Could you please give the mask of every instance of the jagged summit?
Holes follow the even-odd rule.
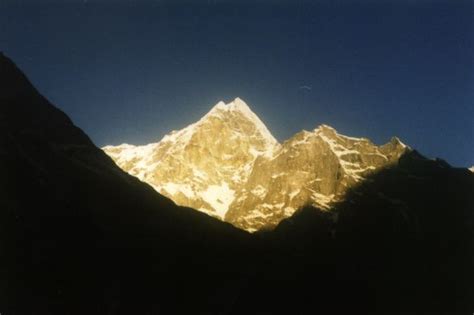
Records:
[[[237,97],[233,100],[233,101],[226,104],[224,101],[219,101],[211,110],[211,111],[215,110],[219,110],[234,111],[234,110],[244,112],[250,112],[253,114],[247,104],[241,98]]]
[[[341,135],[332,127],[326,125],[322,125],[312,131],[301,131],[283,143],[280,149],[276,151],[272,158],[268,160],[260,159],[256,160],[251,175],[244,188],[240,191],[226,216],[226,220],[241,228],[252,231],[277,225],[281,220],[292,215],[297,209],[310,204],[322,209],[330,209],[334,203],[341,200],[348,189],[358,184],[371,174],[383,168],[397,163],[399,158],[409,149],[403,143],[392,140],[381,146],[377,146],[367,139],[350,137]]]
[[[364,141],[372,143],[370,139],[362,137],[359,138],[355,137],[350,137],[339,133],[336,129],[331,126],[324,124],[322,124],[315,128],[313,132],[317,133],[318,134],[322,134],[345,139],[347,140]],[[394,136],[393,136],[387,144],[399,145],[400,146],[404,147],[409,148],[408,146],[401,141],[398,137]]]
[[[193,210],[176,206],[133,177],[124,173],[63,114],[36,91],[13,63],[0,55],[0,164],[3,168],[0,180],[0,229],[1,259],[0,306],[10,314],[148,314],[158,312],[180,314],[192,313],[273,314],[319,312],[349,313],[355,310],[396,313],[403,309],[412,309],[419,313],[442,310],[464,314],[473,309],[473,234],[474,176],[465,169],[452,168],[440,159],[428,160],[414,150],[402,156],[402,146],[395,137],[384,146],[376,147],[368,142],[330,132],[302,131],[281,145],[273,157],[248,153],[250,148],[259,149],[258,131],[239,115],[211,117],[192,133],[185,146],[170,142],[142,146],[122,145],[120,159],[150,173],[141,174],[151,183],[156,175],[165,181],[167,171],[174,182],[159,182],[169,191],[178,191],[172,198],[179,203],[180,193],[196,195],[189,202],[203,201],[202,208],[215,207],[214,213],[237,226],[251,231],[274,225],[302,203],[329,204],[357,174],[362,178],[369,172],[394,163],[398,165],[379,172],[351,191],[350,196],[338,205],[336,216],[308,207],[281,223],[273,232],[255,238]],[[224,177],[227,168],[235,171],[239,165],[249,166],[246,179]],[[232,183],[235,195],[226,213],[222,209],[225,198],[225,183]],[[179,176],[181,171],[192,180],[186,182]],[[229,128],[227,119],[240,121]],[[149,163],[157,163],[155,174]],[[218,151],[234,145],[229,151]]]
[[[235,100],[227,104],[222,101],[220,101],[206,114],[197,122],[192,124],[181,130],[172,132],[164,137],[161,141],[174,141],[178,138],[190,139],[195,131],[199,128],[205,127],[213,121],[218,120],[224,121],[232,127],[246,133],[251,134],[265,141],[270,150],[279,145],[278,141],[273,136],[262,121],[260,119],[241,98],[236,98]]]
[[[256,129],[265,139],[269,144],[278,145],[278,141],[274,137],[265,125],[260,119],[241,98],[237,97],[231,102],[227,104],[222,101],[219,102],[213,107],[209,113],[204,116],[201,120],[214,115],[241,115],[248,119],[249,121],[253,123]]]
[[[188,206],[224,220],[249,231],[274,226],[304,205],[311,204],[328,210],[333,203],[341,198],[347,189],[365,178],[368,174],[393,163],[408,149],[397,137],[379,147],[366,138],[355,138],[342,135],[329,125],[321,125],[311,131],[301,131],[280,145],[262,121],[241,98],[237,98],[227,104],[220,101],[198,121],[180,130],[171,132],[158,142],[142,146],[125,145],[107,146],[103,148],[124,170],[153,186],[160,193],[169,197],[178,204]]]
[[[198,121],[178,131],[174,131],[163,137],[161,141],[143,146],[122,145],[118,146],[107,146],[103,148],[124,170],[153,186],[157,191],[169,197],[179,204],[195,208],[214,216],[224,219],[225,215],[234,199],[236,192],[248,180],[254,161],[259,157],[271,157],[280,145],[268,130],[262,121],[252,112],[247,104],[242,99],[237,98],[229,103],[219,102],[205,115]]]

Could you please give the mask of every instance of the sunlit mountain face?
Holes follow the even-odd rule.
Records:
[[[367,139],[343,136],[330,126],[322,125],[311,131],[303,130],[281,144],[275,139],[262,121],[243,100],[238,98],[227,104],[220,102],[198,121],[178,131],[173,131],[158,142],[140,146],[125,144],[102,148],[123,170],[149,184],[158,192],[172,199],[176,204],[191,207],[251,232],[274,227],[282,220],[293,215],[297,209],[310,205],[330,211],[335,203],[344,199],[345,191],[364,181],[366,177],[386,167],[395,165],[399,158],[410,149],[395,136],[383,146],[377,146]]]
[[[123,171],[65,114],[40,94],[12,61],[0,53],[0,221],[0,313],[20,315],[189,314],[353,314],[400,314],[409,310],[416,314],[470,314],[474,306],[473,242],[474,176],[467,168],[454,168],[442,160],[426,158],[394,138],[384,145],[376,146],[368,140],[343,136],[328,126],[300,132],[280,145],[243,101],[238,99],[229,104],[219,103],[198,122],[165,137],[160,142],[142,147],[127,145],[105,148],[123,168],[152,184],[154,188]],[[176,203],[193,205],[197,210],[179,206],[155,191],[171,196]],[[271,231],[250,234],[227,223],[251,231],[274,227]]]
[[[0,315],[182,315],[474,314],[474,88],[474,53],[473,0],[34,0],[0,0]]]

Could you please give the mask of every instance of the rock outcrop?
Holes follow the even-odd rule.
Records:
[[[142,146],[124,144],[117,146],[107,146],[103,148],[122,169],[153,186],[156,190],[180,205],[188,206],[231,223],[240,228],[253,232],[263,228],[271,228],[303,206],[312,205],[328,210],[332,203],[341,199],[346,189],[356,184],[373,172],[396,162],[408,148],[395,136],[385,145],[377,146],[367,139],[347,137],[339,134],[331,127],[323,125],[312,131],[301,131],[282,144],[278,143],[263,123],[240,98],[228,104],[219,103],[197,122],[179,131],[173,131],[158,142]]]

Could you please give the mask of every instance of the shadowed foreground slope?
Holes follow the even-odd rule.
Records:
[[[247,296],[242,297],[243,307],[236,314],[252,304],[257,304],[263,310],[282,313],[297,309],[302,314],[313,314],[312,311],[321,309],[335,313],[362,311],[378,314],[401,314],[470,314],[474,309],[474,175],[466,169],[454,169],[441,160],[429,160],[413,151],[402,156],[398,164],[373,175],[360,185],[349,191],[344,201],[337,205],[333,213],[323,212],[313,208],[303,208],[292,217],[284,221],[273,231],[260,234],[261,241],[268,250],[262,253],[262,258],[268,267],[254,280],[255,284]],[[270,299],[276,300],[280,303],[260,303]]]
[[[311,208],[302,209],[271,232],[263,232],[253,236],[191,209],[178,207],[145,184],[123,172],[62,113],[39,94],[10,60],[0,54],[0,226],[0,312],[7,315],[18,314],[286,314],[348,313],[363,310],[376,313],[471,313],[473,309],[473,239],[474,175],[464,169],[455,169],[443,162],[427,160],[415,152],[402,156],[398,164],[374,175],[349,192],[345,200],[331,213]]]
[[[0,313],[5,314],[113,314],[118,313],[139,314],[166,307],[176,311],[180,309],[222,309],[243,277],[246,268],[239,263],[249,239],[247,233],[191,209],[180,207],[155,192],[152,188],[120,170],[107,155],[97,148],[81,130],[73,125],[69,118],[40,95],[10,60],[0,54],[0,206]]]

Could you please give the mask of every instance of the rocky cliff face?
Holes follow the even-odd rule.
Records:
[[[178,204],[194,208],[231,223],[240,228],[253,232],[263,228],[271,228],[303,206],[312,205],[328,210],[332,203],[341,199],[345,191],[373,172],[396,162],[408,148],[395,136],[385,145],[377,146],[367,139],[347,137],[339,134],[331,127],[323,125],[310,132],[302,131],[280,145],[261,121],[242,100],[237,98],[229,104],[219,103],[207,114],[197,122],[179,131],[173,131],[159,142],[143,146],[124,145],[103,147],[121,168],[151,185],[159,192],[169,197]]]
[[[174,170],[197,168],[206,158],[215,163],[215,170],[206,170],[216,181],[226,179],[236,192],[224,219],[249,230],[269,226],[292,211],[283,214],[279,209],[295,208],[307,202],[330,207],[339,218],[335,223],[331,212],[306,207],[279,223],[275,230],[255,237],[192,209],[177,206],[145,184],[120,170],[69,118],[40,95],[11,61],[0,53],[0,306],[4,314],[71,315],[135,314],[268,314],[347,313],[401,313],[407,309],[420,313],[469,314],[474,308],[474,243],[474,175],[465,168],[453,168],[441,159],[427,159],[413,150],[397,157],[406,148],[395,138],[387,145],[378,147],[363,139],[347,138],[324,125],[311,132],[301,132],[279,146],[241,104],[219,105],[196,129],[190,128],[190,141],[179,131],[173,141],[143,147],[123,146],[114,153],[130,163],[127,167],[141,176],[150,176],[146,165],[175,159]],[[215,125],[232,125],[219,129],[229,137],[208,136],[201,125]],[[243,164],[242,180],[224,175],[224,166],[240,171]],[[233,151],[227,150],[234,164],[221,157],[229,142],[234,145]],[[395,162],[394,166],[369,175],[371,171]],[[345,200],[332,206],[331,201],[343,195]],[[239,202],[247,206],[240,213],[236,210]],[[259,207],[260,217],[252,213],[252,207]],[[163,160],[153,161],[154,154],[161,155]],[[351,185],[356,187],[344,192]]]
[[[160,142],[142,146],[134,146],[126,144],[115,147],[111,146],[103,147],[104,151],[112,157],[121,168],[149,184],[162,194],[169,197],[180,205],[188,206],[224,220],[227,212],[237,193],[246,182],[253,168],[254,161],[261,156],[271,156],[274,151],[280,147],[278,143],[260,120],[241,99],[236,99],[229,104],[219,103],[197,122],[179,131],[174,131],[167,135]]]
[[[226,220],[237,226],[250,231],[254,231],[262,228],[276,226],[281,220],[290,216],[298,209],[304,206],[311,205],[324,209],[329,209],[334,202],[340,200],[348,188],[352,187],[374,171],[397,162],[398,158],[404,153],[407,147],[395,138],[385,145],[378,147],[368,140],[348,137],[339,134],[331,127],[323,125],[311,132],[302,131],[283,143],[281,147],[272,158],[261,158],[257,159],[247,182],[240,191],[226,216]]]

